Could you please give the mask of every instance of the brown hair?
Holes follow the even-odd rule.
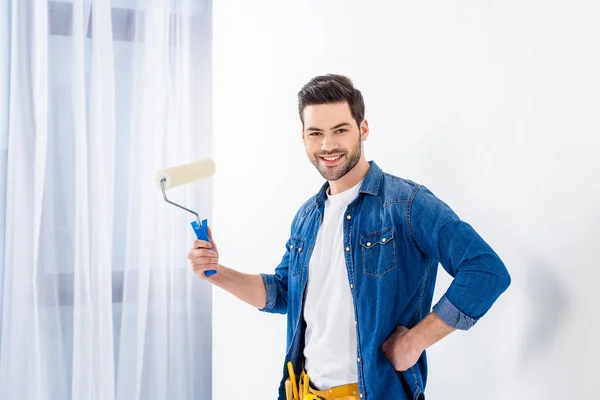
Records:
[[[364,118],[365,109],[364,102],[361,92],[353,86],[352,82],[348,77],[341,75],[329,74],[315,77],[302,87],[298,94],[298,108],[301,121],[304,126],[303,113],[304,108],[310,105],[330,104],[334,103],[347,102],[351,111],[352,116],[359,127]]]

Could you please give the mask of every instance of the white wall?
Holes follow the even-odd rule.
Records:
[[[8,143],[8,137],[7,133],[8,129],[9,99],[9,90],[10,82],[9,78],[10,56],[10,9],[8,0],[0,0],[0,171],[5,171],[7,165]],[[4,173],[0,173],[0,226],[4,226],[6,217],[6,178]],[[0,261],[0,309],[1,311],[3,306],[3,295],[4,263]],[[0,228],[0,254],[4,256],[4,242],[5,244],[4,230]],[[2,320],[0,311],[0,333],[2,328]]]
[[[322,180],[304,155],[296,106],[296,91],[314,75],[331,72],[349,75],[364,95],[371,134],[366,144],[367,158],[375,160],[387,171],[426,185],[478,230],[506,262],[514,282],[492,310],[472,331],[455,333],[429,350],[430,370],[427,392],[430,399],[535,399],[596,398],[600,389],[597,364],[599,356],[598,333],[598,240],[600,236],[600,160],[600,45],[600,4],[592,1],[546,2],[529,0],[487,1],[271,1],[221,0],[214,3],[214,148],[218,171],[214,180],[215,200],[214,230],[224,264],[246,272],[272,271],[282,254],[292,218],[298,206],[318,189]],[[213,399],[274,399],[285,350],[285,317],[262,314],[218,289],[214,291]],[[441,269],[436,299],[451,281]]]

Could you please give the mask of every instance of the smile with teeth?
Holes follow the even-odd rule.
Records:
[[[341,157],[343,155],[337,155],[335,156],[321,156],[324,160],[329,161],[335,161]]]

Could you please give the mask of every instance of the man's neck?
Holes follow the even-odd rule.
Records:
[[[329,182],[329,193],[333,195],[343,192],[353,187],[365,177],[370,167],[370,165],[367,160],[362,156],[359,161],[348,173],[338,180]]]

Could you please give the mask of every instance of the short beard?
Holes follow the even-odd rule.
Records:
[[[361,153],[362,143],[359,136],[357,150],[351,153],[344,153],[346,157],[345,163],[343,163],[333,168],[330,168],[322,165],[319,160],[319,156],[341,152],[338,150],[333,150],[329,152],[323,152],[315,153],[311,161],[325,180],[330,181],[336,181],[340,179],[355,167],[361,157]]]

